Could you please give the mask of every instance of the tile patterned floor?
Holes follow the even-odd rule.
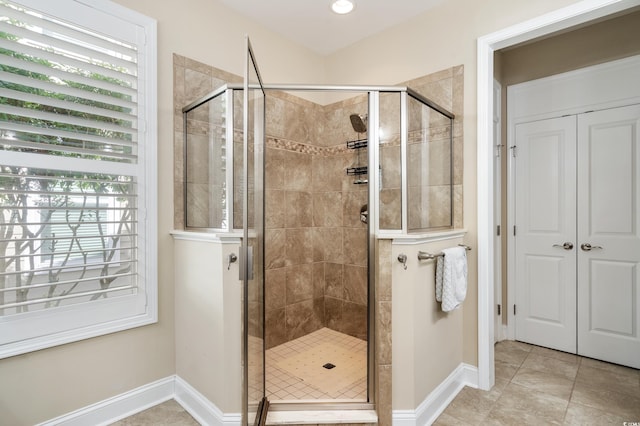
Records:
[[[434,425],[539,425],[543,424],[570,425],[622,425],[626,422],[640,422],[640,371],[519,342],[504,341],[497,344],[495,348],[496,384],[491,391],[464,388],[436,421]]]
[[[496,386],[489,392],[470,388],[464,388],[436,421],[434,425],[599,425],[622,425],[640,421],[640,371],[624,367],[518,342],[505,341],[496,344]],[[164,425],[191,426],[199,424],[175,402],[171,400],[115,423],[116,426],[142,425]],[[351,340],[324,332],[295,343],[295,348],[278,347],[271,355],[272,360],[306,350],[329,336],[334,345],[338,339]],[[311,395],[313,390],[295,387],[300,381],[289,382],[271,370],[271,386],[278,382],[286,396],[301,392]],[[362,346],[362,342],[351,342],[355,347]],[[277,398],[277,390],[271,398]]]
[[[367,383],[366,374],[367,368],[366,357],[367,345],[366,341],[326,328],[314,332],[266,351],[266,385],[267,395],[271,402],[312,401],[337,400],[366,401],[366,391]],[[332,363],[338,366],[334,369],[325,369],[321,367],[326,363]],[[352,378],[341,382],[336,379],[341,376]],[[296,373],[296,367],[301,367],[302,373]]]

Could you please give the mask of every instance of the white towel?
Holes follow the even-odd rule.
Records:
[[[448,312],[459,307],[466,297],[467,285],[467,268],[466,249],[463,247],[456,247],[443,250],[444,256],[437,257],[436,272],[436,300],[442,303],[442,311]]]

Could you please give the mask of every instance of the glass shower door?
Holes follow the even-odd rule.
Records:
[[[269,402],[265,396],[264,327],[264,158],[265,98],[260,76],[248,36],[246,42],[246,58],[242,105],[243,119],[242,191],[243,235],[241,275],[243,286],[243,373],[244,377],[243,396],[243,424],[265,425]]]

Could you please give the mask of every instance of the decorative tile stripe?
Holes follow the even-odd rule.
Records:
[[[328,156],[344,154],[349,150],[346,147],[346,140],[344,144],[331,147],[320,147],[283,139],[271,137],[268,136],[266,140],[266,147],[269,148],[280,149],[298,153],[310,154],[313,155]]]

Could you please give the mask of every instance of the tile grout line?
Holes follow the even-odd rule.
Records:
[[[567,418],[569,407],[570,409],[572,398],[573,400],[573,392],[574,392],[580,367],[582,363],[582,357],[578,356],[578,366],[576,370],[576,374],[574,378],[572,388],[569,397],[567,405],[562,421],[565,423]]]

